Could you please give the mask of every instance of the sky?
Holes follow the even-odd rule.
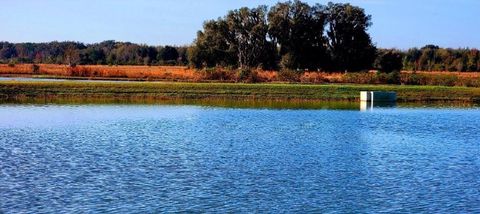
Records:
[[[192,43],[205,20],[214,19],[225,15],[228,10],[236,9],[243,6],[254,7],[260,5],[274,5],[278,0],[120,0],[0,0],[0,41],[20,42],[77,41],[87,43],[95,43],[107,40],[127,41],[136,43],[154,45],[187,45]],[[369,31],[373,41],[378,47],[404,49],[432,44],[454,48],[465,47],[480,48],[480,0],[361,0],[339,1],[332,2],[347,2],[365,9],[366,13],[372,15],[373,24]],[[304,0],[304,2],[326,4],[329,0]]]

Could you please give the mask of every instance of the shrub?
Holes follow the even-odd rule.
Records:
[[[261,81],[260,79],[257,71],[251,71],[249,76],[246,81],[247,82],[252,83],[256,83]]]
[[[218,68],[209,68],[204,70],[205,74],[204,72],[205,79],[210,80],[218,80],[222,81],[229,80],[233,80],[234,78],[233,72],[226,70],[225,70]]]
[[[40,72],[40,66],[39,65],[33,64],[31,67],[33,75],[34,74],[39,74]]]
[[[305,72],[302,76],[301,74],[300,81],[303,83],[325,83],[330,81],[324,77],[321,73],[317,72]]]
[[[346,73],[342,78],[342,82],[347,83],[366,84],[373,84],[377,83],[377,75],[373,74],[375,73],[361,72],[355,73],[349,72],[351,73]]]
[[[238,79],[241,80],[245,80],[250,76],[251,72],[251,70],[249,69],[242,69],[238,71]]]
[[[278,77],[277,72],[269,71],[257,70],[256,74],[258,82],[272,82],[278,79]]]
[[[387,75],[387,83],[390,84],[400,84],[401,82],[401,78],[400,71],[398,70],[396,70],[392,72]]]
[[[92,70],[86,67],[74,67],[70,66],[68,70],[70,76],[85,77],[92,77],[94,76],[94,72],[92,72]]]
[[[279,78],[281,81],[294,82],[299,82],[301,74],[295,71],[287,69],[284,69],[278,73]]]
[[[476,87],[478,84],[478,78],[466,77],[461,77],[457,75],[453,74],[428,74],[424,73],[420,74],[411,74],[405,73],[401,75],[401,83],[408,85],[426,85],[449,86],[463,86]]]
[[[260,80],[259,76],[257,71],[253,71],[250,69],[240,69],[237,74],[237,78],[239,81],[253,83],[259,82]]]
[[[430,85],[449,86],[455,86],[458,81],[458,77],[456,75],[452,75],[446,74],[444,75],[432,75],[431,81],[426,84]]]
[[[401,83],[407,85],[425,85],[426,83],[426,79],[425,75],[418,74],[412,73],[414,74],[405,74],[401,75]]]
[[[463,78],[461,82],[461,86],[472,87],[480,87],[480,78]]]
[[[399,84],[401,83],[401,79],[400,72],[398,71],[392,71],[394,72],[386,73],[377,73],[377,83],[384,84]]]
[[[378,54],[377,58],[375,61],[375,66],[379,71],[388,73],[393,72],[400,72],[403,67],[402,58],[403,58],[400,52],[393,50],[387,50],[383,52]]]

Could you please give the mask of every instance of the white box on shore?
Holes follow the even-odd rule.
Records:
[[[372,91],[361,91],[360,94],[360,101],[377,102],[396,102],[397,99],[396,92],[390,92]]]

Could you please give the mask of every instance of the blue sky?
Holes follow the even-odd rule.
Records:
[[[223,16],[229,10],[245,6],[253,7],[261,4],[272,5],[278,1],[270,0],[265,1],[255,0],[124,0],[2,0],[0,14],[0,41],[25,42],[66,41],[64,40],[92,43],[108,40],[128,41],[153,45],[163,45],[170,44],[177,45],[190,44],[202,26],[203,21]],[[347,2],[364,8],[368,14],[372,15],[373,26],[369,30],[374,42],[381,48],[399,48],[403,49],[432,43],[445,47],[473,47],[480,48],[480,0],[352,0],[332,2]],[[328,1],[319,0],[315,1],[307,0],[305,2],[326,4]]]

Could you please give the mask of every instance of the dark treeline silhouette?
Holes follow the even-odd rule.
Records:
[[[371,16],[366,14],[363,9],[349,4],[335,3],[309,5],[298,0],[293,1],[281,2],[268,9],[265,5],[254,8],[243,8],[231,11],[225,16],[205,23],[202,31],[198,31],[196,41],[188,50],[189,61],[191,65],[198,68],[220,66],[224,67],[243,68],[259,67],[264,69],[304,71],[309,70],[334,71],[358,71],[375,69],[385,72],[398,71],[402,69],[408,70],[437,71],[480,71],[479,51],[475,49],[447,49],[432,45],[428,45],[420,49],[413,48],[406,51],[383,49],[376,49],[367,31],[371,24]]]
[[[449,71],[466,72],[480,71],[480,51],[477,49],[459,49],[443,48],[433,45],[428,45],[419,49],[415,48],[410,49],[401,53],[403,57],[403,65],[405,70],[420,71]]]
[[[0,42],[0,62],[13,64],[18,63],[37,63],[60,64],[77,65],[75,64],[90,65],[94,64],[109,65],[187,65],[187,57],[186,55],[187,47],[159,46],[154,46],[140,45],[127,42],[104,41],[104,42],[93,44],[85,44],[77,42],[60,42],[38,43],[16,43]]]
[[[97,64],[106,65],[189,65],[196,68],[207,68],[218,67],[245,70],[256,68],[286,71],[364,71],[372,69],[388,72],[404,70],[419,71],[480,71],[480,58],[478,49],[451,49],[430,45],[420,48],[413,48],[405,51],[392,49],[377,49],[373,44],[367,30],[372,25],[371,18],[363,9],[349,4],[335,3],[309,5],[298,0],[285,2],[280,2],[271,7],[261,6],[254,8],[242,8],[230,11],[223,17],[205,22],[202,30],[197,33],[197,37],[191,46],[185,47],[140,45],[127,42],[106,41],[94,44],[85,44],[77,42],[21,43],[0,42],[0,63],[45,63],[75,65],[87,65]]]
[[[203,67],[226,66],[245,68],[259,67],[266,69],[326,70],[357,71],[370,69],[375,59],[376,49],[373,44],[370,37],[366,31],[371,24],[371,17],[365,14],[364,9],[347,4],[338,4],[330,3],[326,5],[317,4],[312,6],[297,0],[298,1],[278,3],[269,9],[265,6],[260,6],[256,8],[243,8],[231,11],[226,16],[213,20],[207,21],[204,25],[204,29],[198,33],[197,38],[188,53],[190,63],[197,68]]]
[[[480,71],[480,52],[478,49],[460,48],[462,49],[443,48],[433,45],[427,45],[421,48],[412,48],[405,51],[393,49],[378,49],[374,68],[383,71],[405,70],[414,71],[441,71],[464,72],[476,72]]]

